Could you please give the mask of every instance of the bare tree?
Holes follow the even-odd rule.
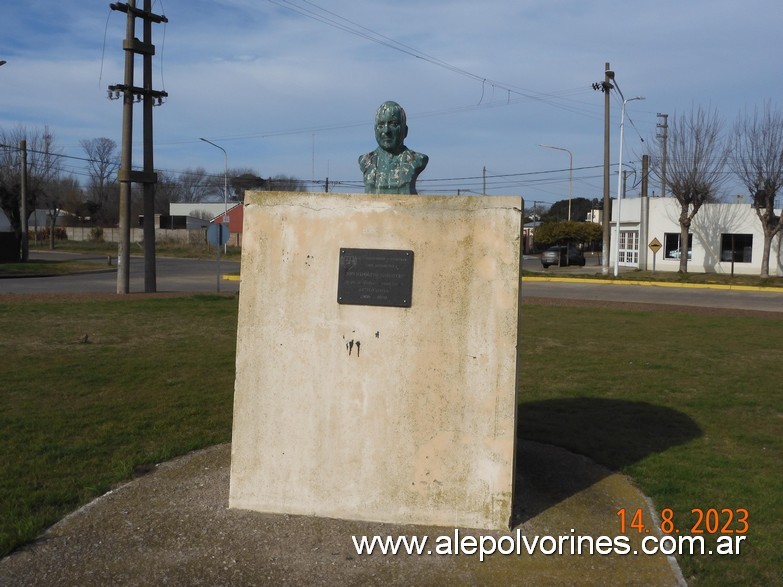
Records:
[[[54,147],[54,135],[46,128],[42,131],[28,131],[24,126],[20,126],[11,131],[0,130],[0,204],[7,216],[16,235],[17,242],[21,247],[22,225],[20,201],[21,193],[21,167],[22,154],[20,146],[22,140],[27,142],[27,187],[26,208],[31,213],[36,209],[40,197],[42,197],[47,184],[57,177],[60,171],[59,151]]]
[[[279,175],[269,179],[262,178],[257,171],[251,168],[232,168],[220,173],[209,173],[202,167],[184,169],[180,174],[179,179],[180,189],[175,192],[172,187],[172,201],[189,202],[196,202],[203,201],[206,197],[218,195],[224,199],[224,188],[227,182],[228,192],[227,197],[229,201],[243,201],[245,191],[249,189],[263,190],[270,189],[270,180],[274,190],[300,191],[306,191],[303,182],[293,177]]]
[[[231,171],[231,175],[229,179],[231,190],[230,198],[237,201],[244,201],[245,192],[249,190],[265,190],[299,192],[306,191],[305,183],[294,176],[289,176],[281,174],[266,179],[261,177],[256,170],[248,168],[246,169],[235,169]]]
[[[155,213],[168,214],[171,202],[182,201],[183,187],[179,180],[165,171],[157,170],[157,182],[155,192]]]
[[[88,159],[88,171],[90,179],[88,185],[89,199],[95,203],[100,219],[105,222],[113,220],[117,215],[113,205],[117,197],[119,188],[117,178],[117,174],[120,164],[120,159],[116,142],[109,138],[101,137],[102,138],[86,139],[79,142]]]
[[[752,116],[746,111],[738,117],[733,129],[731,143],[732,147],[731,168],[748,190],[753,202],[753,206],[762,225],[764,240],[760,275],[765,278],[769,276],[770,249],[773,238],[783,230],[783,216],[776,216],[774,209],[775,199],[783,184],[783,112],[773,108],[770,102],[766,102],[761,112],[756,107]]]
[[[202,166],[195,168],[188,168],[181,172],[179,177],[179,181],[182,187],[182,191],[180,192],[178,201],[185,202],[197,202],[202,200],[213,189],[210,183],[210,176]]]
[[[307,191],[304,182],[293,176],[277,175],[270,180],[270,190],[280,191],[301,192]]]
[[[45,206],[48,227],[49,245],[50,250],[54,250],[55,246],[57,223],[58,218],[63,210],[70,208],[69,212],[73,212],[73,207],[82,201],[82,196],[81,189],[77,180],[72,176],[52,180],[48,182],[43,191],[40,199],[41,205]]]
[[[715,110],[705,110],[699,107],[686,114],[674,115],[669,124],[668,147],[666,165],[667,188],[680,205],[679,223],[680,227],[680,257],[679,272],[687,272],[688,252],[688,234],[693,219],[704,203],[717,200],[719,188],[726,178],[725,170],[728,156],[728,150],[722,134],[722,121]],[[656,176],[661,177],[662,155],[658,150],[651,154],[651,167]],[[652,149],[662,148],[653,142]]]
[[[229,181],[231,192],[229,198],[240,202],[244,201],[245,192],[249,190],[263,190],[268,189],[268,181],[260,176],[256,170],[249,168],[239,168],[231,170]]]

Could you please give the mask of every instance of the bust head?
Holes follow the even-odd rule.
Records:
[[[375,135],[378,145],[384,150],[393,154],[397,154],[404,149],[404,141],[407,135],[408,131],[405,112],[399,104],[393,101],[386,101],[378,109],[375,116]]]
[[[397,102],[386,101],[377,109],[375,117],[375,136],[378,148],[359,157],[358,162],[364,178],[365,193],[388,194],[416,194],[416,180],[428,163],[427,155],[410,150],[404,143],[408,130],[405,111]]]

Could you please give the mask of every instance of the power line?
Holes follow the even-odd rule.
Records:
[[[525,99],[543,102],[558,108],[574,111],[573,108],[554,101],[559,98],[555,93],[543,93],[488,78],[453,65],[444,60],[426,53],[346,18],[319,6],[309,0],[300,0],[314,9],[298,5],[289,0],[267,0],[272,4],[291,11],[326,25],[359,37],[429,63],[482,84],[482,94],[477,106],[482,104],[485,86],[505,91],[509,96],[513,93]],[[590,89],[585,86],[584,90]]]
[[[330,131],[371,126],[371,122],[365,120],[360,122],[356,121],[323,125],[318,126],[255,132],[216,136],[214,140],[227,141],[245,140],[318,133]],[[502,103],[491,103],[460,106],[407,114],[407,119],[412,120],[451,115],[460,113],[504,107],[522,103],[522,98]],[[195,143],[199,140],[190,138],[176,141],[157,141],[157,144],[169,146]]]
[[[542,191],[542,186],[554,184],[564,180],[553,176],[557,174],[570,172],[568,168],[559,168],[550,170],[507,173],[490,172],[486,177],[487,188],[491,191],[516,187],[518,188],[533,187]],[[431,178],[419,178],[418,183],[427,186],[426,191],[430,193],[453,193],[458,189],[464,191],[482,191],[484,175],[468,176]],[[223,179],[223,173],[204,173],[191,169],[177,170],[158,167],[157,171],[176,177],[190,176],[202,176],[208,179]],[[341,186],[362,190],[364,184],[359,180],[329,179],[330,186]],[[87,163],[99,163],[99,160],[76,156],[49,152],[49,156],[65,160]],[[76,167],[68,167],[65,173],[91,179],[92,174],[87,170]],[[591,186],[587,181],[601,176],[597,175],[583,175],[573,178],[577,182],[597,190],[597,186]],[[601,165],[574,167],[573,172],[585,172],[600,169]],[[304,186],[312,186],[316,187],[324,185],[324,180],[300,180]],[[19,151],[19,146],[0,144],[0,148],[5,148]],[[28,153],[43,155],[47,152],[28,148]],[[235,179],[236,176],[228,175],[229,179]]]

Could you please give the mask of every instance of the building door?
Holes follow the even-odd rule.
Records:
[[[634,230],[629,230],[625,231],[621,230],[620,234],[618,258],[618,265],[625,266],[638,267],[639,261],[639,232]]]

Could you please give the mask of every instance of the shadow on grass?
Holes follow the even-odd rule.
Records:
[[[701,436],[701,430],[691,418],[676,410],[644,402],[590,398],[571,398],[520,403],[518,416],[517,480],[514,499],[513,526],[522,523],[606,477],[648,456],[688,442]],[[560,447],[589,459],[602,467],[586,466],[575,469],[574,462],[564,463],[548,458],[546,452],[536,448],[538,443]]]

